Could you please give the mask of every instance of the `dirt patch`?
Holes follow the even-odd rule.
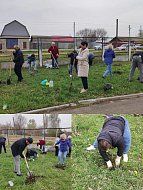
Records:
[[[33,183],[35,183],[39,178],[42,179],[40,178],[45,178],[45,176],[37,176],[33,174],[31,175],[26,177],[25,184],[28,184],[26,185]]]

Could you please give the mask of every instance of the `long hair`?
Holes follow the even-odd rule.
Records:
[[[100,145],[101,150],[106,151],[112,147],[112,146],[108,141],[104,140],[100,140],[99,143],[99,147]]]

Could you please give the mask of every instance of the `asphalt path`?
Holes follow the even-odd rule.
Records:
[[[85,107],[69,108],[63,110],[53,111],[49,113],[67,114],[113,114],[117,113],[122,114],[143,114],[143,97],[137,97],[135,98],[126,99],[122,100],[118,100],[106,102],[98,103],[100,104],[95,104],[88,106]]]

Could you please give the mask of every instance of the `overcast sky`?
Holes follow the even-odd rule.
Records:
[[[140,25],[143,25],[143,19],[142,21],[143,11],[143,0],[26,0],[22,1],[18,0],[0,0],[0,33],[4,26],[5,25],[13,20],[17,20],[26,26],[31,36],[32,35],[73,35],[73,22],[76,21],[76,31],[86,28],[103,28],[107,30],[108,36],[115,36],[115,27],[116,19],[119,18],[119,36],[128,36],[128,26],[131,25],[131,36],[137,36]]]
[[[60,126],[62,128],[66,128],[67,126],[67,128],[71,127],[72,117],[72,115],[70,114],[59,114],[59,118],[61,119]],[[43,114],[24,114],[23,116],[26,118],[27,122],[31,119],[34,119],[36,121],[37,125],[41,126],[43,123]],[[0,114],[0,124],[4,124],[9,123],[13,124],[13,116],[14,118],[15,114]]]

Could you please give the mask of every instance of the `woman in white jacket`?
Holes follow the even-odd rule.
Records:
[[[87,49],[88,43],[86,41],[82,41],[84,42],[81,42],[81,47],[79,51],[78,56],[76,58],[78,61],[78,76],[81,77],[83,86],[83,90],[82,88],[80,93],[83,93],[87,91],[88,89],[88,79],[89,67],[88,58],[89,52],[88,47]]]

